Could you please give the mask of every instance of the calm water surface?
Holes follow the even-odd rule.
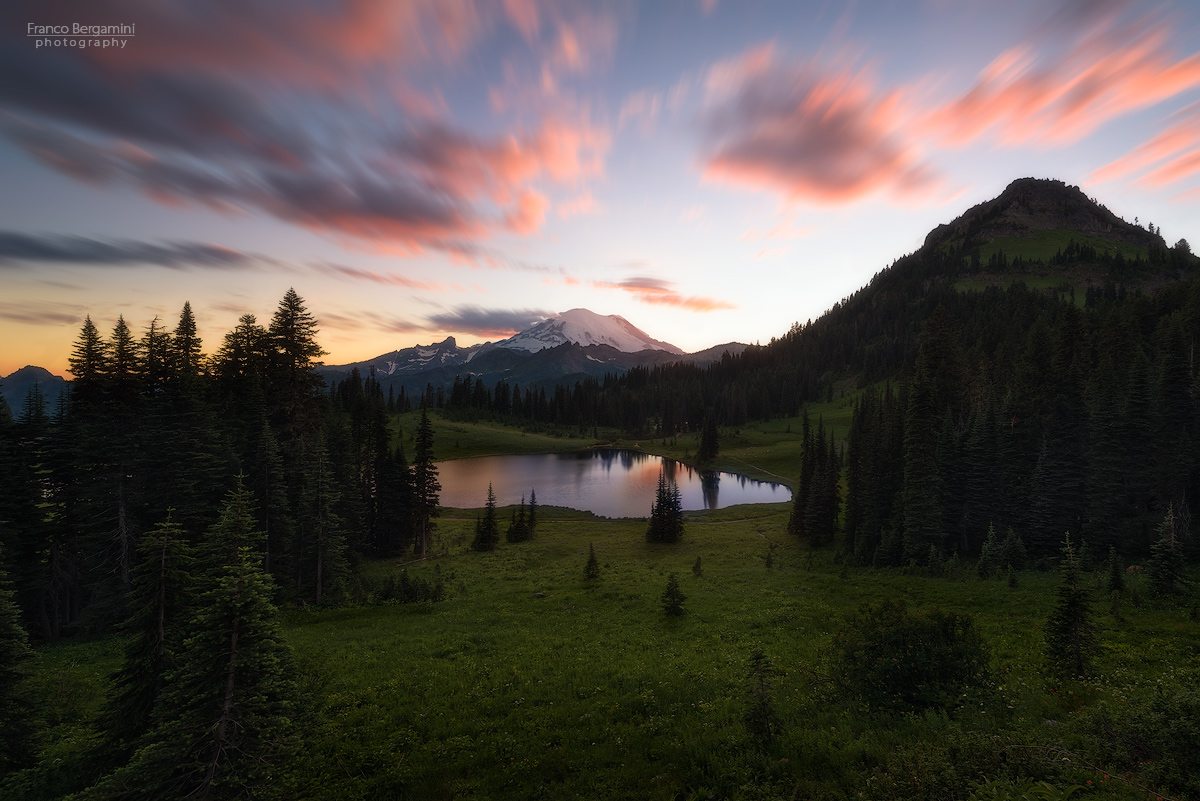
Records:
[[[500,506],[517,503],[536,489],[538,505],[554,505],[589,511],[605,517],[647,517],[651,511],[660,469],[679,486],[684,510],[716,509],[738,504],[790,501],[792,491],[785,485],[753,480],[733,473],[698,470],[662,457],[627,450],[596,450],[576,453],[490,456],[438,462],[442,504],[449,507],[470,508],[484,505],[490,482]]]

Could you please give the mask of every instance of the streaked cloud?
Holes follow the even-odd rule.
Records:
[[[0,319],[31,325],[54,326],[74,325],[82,321],[86,309],[78,305],[29,300],[30,301],[0,301]]]
[[[0,75],[23,76],[0,83],[0,133],[41,162],[71,177],[97,185],[127,185],[167,205],[199,205],[227,213],[265,215],[332,236],[412,253],[482,241],[504,231],[526,237],[542,228],[555,186],[578,194],[587,180],[602,175],[610,134],[588,121],[586,109],[549,113],[487,133],[470,132],[446,119],[449,109],[437,87],[414,84],[422,65],[453,63],[508,24],[538,39],[545,63],[566,72],[585,71],[615,43],[616,20],[586,4],[547,8],[526,1],[500,5],[470,0],[416,0],[410,3],[343,2],[299,7],[277,0],[254,4],[215,4],[185,14],[177,7],[111,0],[78,11],[83,16],[129,17],[154,32],[120,54],[70,48],[0,47]],[[27,18],[51,24],[68,11],[19,2],[0,11],[0,27],[22,31]]]
[[[68,235],[36,235],[0,230],[0,266],[12,266],[30,262],[49,262],[95,266],[114,266],[147,265],[177,269],[194,268],[243,269],[274,261],[214,244],[180,241],[156,243],[124,239],[104,240]]]
[[[1174,16],[1130,2],[1068,3],[1026,41],[1001,53],[980,75],[971,89],[931,113],[925,124],[948,145],[964,145],[985,136],[994,136],[1000,144],[1008,146],[1027,144],[1059,146],[1075,143],[1109,121],[1200,87],[1200,54],[1178,55],[1173,44]]]
[[[328,275],[349,280],[362,281],[383,285],[394,286],[427,291],[441,291],[445,288],[439,284],[413,279],[390,271],[382,272],[330,263],[314,264],[314,269]]]
[[[707,312],[737,308],[737,306],[727,301],[705,297],[685,296],[675,290],[673,282],[649,277],[633,277],[620,282],[593,281],[592,286],[596,288],[620,290],[632,294],[638,302],[653,305],[661,305],[677,307],[696,312]]]
[[[428,317],[428,323],[436,330],[470,334],[481,337],[496,339],[509,337],[554,314],[545,310],[527,309],[487,309],[475,306],[460,306],[450,311]]]
[[[1188,179],[1200,172],[1200,104],[1193,104],[1174,117],[1174,122],[1150,139],[1127,154],[1094,171],[1089,177],[1088,183],[1094,183],[1125,179],[1138,174],[1138,182],[1151,187],[1160,187]]]

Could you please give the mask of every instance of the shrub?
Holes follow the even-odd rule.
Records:
[[[865,605],[849,618],[833,640],[833,673],[843,692],[864,702],[873,709],[902,712],[931,708],[952,707],[965,688],[982,682],[987,676],[988,648],[975,628],[972,616],[935,609],[923,612],[910,612],[904,602],[886,601],[877,606]]]

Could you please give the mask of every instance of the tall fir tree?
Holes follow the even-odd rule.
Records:
[[[678,543],[682,537],[684,525],[683,520],[681,496],[677,485],[666,478],[665,471],[660,471],[656,492],[656,497],[652,507],[646,538],[649,543]]]
[[[422,407],[420,420],[415,435],[413,474],[414,489],[413,504],[414,526],[419,556],[425,559],[429,549],[439,507],[441,486],[438,480],[438,472],[433,460],[433,430],[427,407]]]
[[[472,545],[473,550],[486,551],[494,550],[499,541],[499,526],[496,513],[496,500],[491,483],[489,484],[483,517],[476,520],[475,535]]]
[[[182,528],[168,519],[144,535],[138,545],[138,562],[134,572],[129,607],[131,611],[120,630],[126,641],[122,666],[111,676],[112,694],[106,702],[102,718],[107,737],[119,751],[131,750],[134,743],[153,727],[153,710],[162,692],[167,674],[174,669],[187,627],[194,561]]]
[[[1082,677],[1090,673],[1092,660],[1098,649],[1098,628],[1092,608],[1090,594],[1084,583],[1076,553],[1068,533],[1063,540],[1060,566],[1062,577],[1054,606],[1046,622],[1045,634],[1046,656],[1050,669],[1062,675]]]
[[[296,670],[291,652],[281,636],[275,608],[271,602],[272,580],[261,569],[260,532],[253,531],[247,492],[240,486],[233,491],[218,523],[210,532],[209,558],[224,558],[201,577],[201,590],[176,669],[171,672],[152,715],[159,722],[142,740],[129,765],[113,774],[105,783],[106,790],[116,797],[139,799],[252,797],[271,781],[294,754],[295,741],[294,720],[297,710]]]
[[[910,392],[908,410],[904,429],[903,494],[903,560],[922,563],[926,560],[931,544],[939,548],[943,545],[941,492],[937,453],[939,427],[936,423],[933,389],[929,378],[919,359],[917,373]]]
[[[13,770],[28,766],[34,757],[33,700],[25,683],[29,670],[29,661],[33,654],[28,642],[28,634],[21,622],[21,616],[4,566],[7,554],[0,550],[0,720],[5,721],[0,727],[0,777]],[[0,534],[3,534],[3,522],[0,520]]]

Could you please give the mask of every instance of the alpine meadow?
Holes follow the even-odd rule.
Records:
[[[948,224],[818,319],[713,362],[678,361],[526,388],[456,376],[451,386],[388,382],[371,368],[325,382],[318,322],[290,289],[264,325],[249,313],[207,353],[187,302],[173,328],[151,320],[136,333],[122,317],[109,333],[85,320],[69,358],[74,379],[51,409],[35,384],[17,409],[3,413],[3,690],[4,798],[938,798],[1200,798],[1197,553],[1190,509],[1198,489],[1200,269],[1187,244],[1125,222],[1062,182],[1024,179]],[[539,500],[536,486],[518,504],[500,505],[491,488],[475,509],[442,508],[438,461],[475,455],[579,450],[602,446],[657,453],[690,466],[786,480],[792,501],[684,511],[672,480],[660,470],[649,518],[609,519]]]

